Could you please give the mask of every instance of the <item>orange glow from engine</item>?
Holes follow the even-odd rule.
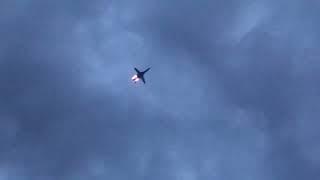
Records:
[[[132,81],[136,82],[135,83],[139,81],[140,80],[137,75],[135,75],[131,78],[132,80]]]
[[[131,79],[133,80],[138,78],[137,75],[134,75]]]

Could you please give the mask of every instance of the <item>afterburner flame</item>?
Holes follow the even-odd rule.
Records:
[[[133,81],[135,79],[138,78],[137,75],[134,75],[132,78]]]
[[[132,81],[136,82],[135,83],[139,81],[140,80],[137,75],[135,75],[131,78],[132,80]]]

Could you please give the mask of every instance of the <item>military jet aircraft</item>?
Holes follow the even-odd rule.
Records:
[[[142,71],[140,71],[136,68],[134,68],[137,74],[136,74],[131,78],[134,83],[138,82],[140,79],[142,80],[144,84],[146,83],[144,78],[144,74],[151,69],[149,68],[148,68],[144,71],[140,72]]]

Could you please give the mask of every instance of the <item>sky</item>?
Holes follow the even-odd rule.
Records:
[[[320,103],[320,63],[319,58],[320,27],[318,21],[320,13],[320,3],[316,1],[294,0],[201,0],[197,1],[191,0],[58,0],[54,1],[30,0],[19,1],[1,0],[0,8],[0,180],[122,180],[127,179],[166,180],[289,180],[316,179],[320,177],[320,133],[319,129]],[[134,72],[134,66],[141,70],[152,67],[145,76],[146,84],[130,82]]]

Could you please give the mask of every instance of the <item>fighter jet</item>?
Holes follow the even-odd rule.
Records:
[[[142,71],[140,71],[136,68],[133,69],[135,70],[137,74],[136,74],[132,77],[132,81],[135,83],[139,81],[141,79],[145,85],[145,83],[146,83],[144,78],[144,74],[151,69],[149,68],[148,68],[144,71],[140,72]]]

